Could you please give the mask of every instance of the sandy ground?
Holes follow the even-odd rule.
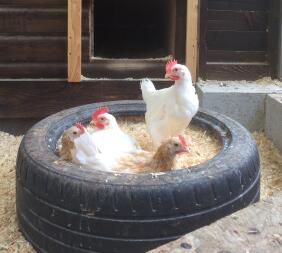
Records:
[[[0,175],[0,225],[0,253],[36,253],[29,244],[22,236],[18,230],[15,209],[15,166],[17,150],[22,138],[21,136],[16,137],[0,131],[0,168],[1,166]],[[264,133],[253,133],[257,141],[261,156],[262,174],[262,192],[261,197],[264,199],[274,193],[274,192],[282,190],[282,155],[264,135]],[[212,143],[212,137],[208,136],[203,131],[199,131],[198,135],[200,139],[193,137],[191,140],[194,145],[204,146],[203,141],[209,138]],[[196,147],[192,149],[195,154],[199,153],[196,160],[199,161],[198,159],[201,155],[200,151]],[[190,137],[193,132],[197,131],[197,129],[192,130],[187,133]]]

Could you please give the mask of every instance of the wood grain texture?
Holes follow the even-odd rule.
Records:
[[[199,2],[198,0],[188,0],[187,5],[187,19],[186,40],[186,63],[191,73],[193,82],[194,81],[196,81],[197,77],[198,55],[198,28],[199,30],[198,24]]]
[[[20,63],[21,62],[30,63],[39,62],[37,63],[51,62],[58,63],[63,62],[67,63],[67,57],[66,53],[67,49],[67,36],[0,36],[0,62],[7,63],[16,62]],[[87,53],[88,41],[87,37],[82,37],[82,47],[86,50],[83,50],[82,58],[87,62],[89,58],[89,54]]]
[[[1,0],[1,7],[14,7],[33,8],[51,8],[66,7],[67,5],[68,0],[40,0],[42,1],[34,0]]]
[[[167,244],[147,253],[183,253],[187,252],[192,253],[236,253],[245,253],[250,252],[255,253],[281,253],[282,237],[282,191],[273,198],[263,201],[257,203],[222,219],[209,226],[204,227],[184,236],[178,240]]]
[[[251,11],[258,10],[264,10],[269,8],[269,0],[209,0],[208,8],[210,9],[225,10],[253,10]]]
[[[243,79],[253,80],[264,75],[269,75],[269,54],[270,56],[269,47],[269,23],[268,19],[270,4],[271,1],[265,0],[207,0],[200,3],[204,5],[201,9],[201,26],[200,43],[201,47],[200,52],[200,76],[204,79],[218,79],[222,80]]]
[[[250,32],[242,31],[208,31],[206,37],[208,49],[215,50],[232,50],[239,51],[237,50],[246,51],[266,51],[267,47],[267,32],[254,31]]]
[[[6,78],[10,79],[14,78],[14,79],[31,77],[34,78],[48,78],[46,79],[55,78],[67,78],[67,63],[32,63],[26,62],[18,63],[20,62],[16,62],[14,63],[0,63],[0,70],[1,78]],[[23,85],[21,89],[24,89]]]
[[[94,78],[144,78],[147,73],[150,73],[150,78],[164,78],[165,72],[165,67],[167,60],[165,59],[161,60],[153,59],[148,59],[144,60],[140,59],[95,59],[89,64],[83,64],[82,68],[82,72],[83,76]]]
[[[208,61],[213,62],[266,62],[267,60],[266,52],[264,51],[240,51],[220,50],[208,50],[207,53],[207,57]]]
[[[5,7],[0,7],[0,33],[12,35],[37,36],[67,36],[67,8],[23,8],[15,7],[11,8]],[[82,32],[84,36],[87,36],[89,32],[88,15],[88,10],[84,7],[82,16],[83,20]]]
[[[218,30],[241,31],[266,31],[267,27],[267,11],[244,11],[212,10],[208,10],[207,14],[208,22],[208,30]]]
[[[207,62],[206,67],[206,71],[207,79],[214,80],[256,80],[263,77],[268,76],[269,76],[269,65],[268,63],[256,62],[244,62],[246,63],[240,62],[234,62],[230,63],[226,62]]]
[[[81,0],[69,0],[68,3],[68,81],[71,82],[80,82],[81,80],[81,69],[82,55],[81,57],[82,51],[81,43],[82,17],[82,4]]]
[[[42,118],[58,111],[72,107],[95,102],[119,100],[141,99],[140,80],[126,80],[122,79],[116,80],[107,79],[109,80],[95,79],[84,80],[78,85],[69,85],[67,81],[63,79],[59,80],[49,79],[37,79],[33,80],[0,80],[0,95],[1,99],[0,114],[0,118]],[[164,88],[169,86],[173,83],[164,79],[162,80],[153,80],[157,89]]]
[[[144,78],[144,73],[150,73],[150,78],[164,78],[164,69],[165,63],[137,62],[131,61],[124,63],[114,60],[112,62],[113,64],[111,65],[110,61],[104,60],[106,61],[100,60],[102,61],[96,61],[92,63],[82,63],[82,75],[87,77],[98,78],[113,78],[117,79],[128,78]],[[12,62],[10,63],[0,63],[0,68],[1,78],[24,78],[28,77],[37,78],[67,78],[67,62],[40,62],[36,63],[28,62]],[[110,72],[107,68],[107,65],[111,67]]]
[[[202,0],[200,6],[200,25],[199,44],[199,76],[203,79],[205,80],[206,78],[206,70],[207,52],[208,51],[206,37],[208,29],[207,28],[207,24],[208,16],[207,14],[208,0]]]

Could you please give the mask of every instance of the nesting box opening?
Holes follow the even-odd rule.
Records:
[[[111,58],[126,58],[130,59],[159,58],[163,58],[169,55],[173,55],[175,50],[175,36],[176,28],[177,6],[178,4],[172,0],[158,0],[152,1],[148,0],[138,1],[127,0],[119,1],[114,0],[102,1],[97,1],[93,0],[93,7],[93,43],[92,48],[94,57]]]

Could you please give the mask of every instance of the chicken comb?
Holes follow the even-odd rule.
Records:
[[[182,135],[179,135],[178,137],[180,141],[181,145],[187,148],[188,146],[188,145],[185,139]]]
[[[92,116],[92,120],[96,121],[99,115],[109,112],[109,111],[108,107],[102,107],[98,108],[94,111],[96,112],[93,112]]]
[[[173,65],[174,67],[177,63],[177,60],[169,60],[166,65],[166,73],[171,73],[172,71]]]
[[[75,124],[75,128],[76,126],[83,134],[85,131],[85,129],[82,123],[78,122]]]

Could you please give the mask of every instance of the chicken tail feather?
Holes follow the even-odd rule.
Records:
[[[147,98],[151,95],[150,94],[156,90],[154,85],[151,80],[150,81],[147,77],[146,79],[142,79],[141,83],[140,84],[141,89],[142,93],[143,100],[146,102]]]

